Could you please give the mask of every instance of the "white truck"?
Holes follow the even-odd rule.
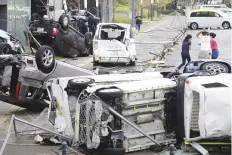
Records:
[[[77,78],[64,78],[51,80],[47,87],[52,101],[50,105],[49,119],[57,131],[73,139],[72,144],[92,150],[96,149],[103,154],[115,154],[119,155],[128,152],[136,151],[146,149],[151,147],[160,148],[174,142],[178,147],[182,144],[190,144],[202,154],[207,155],[209,152],[200,145],[203,140],[205,144],[215,145],[219,141],[230,146],[231,126],[231,112],[232,74],[207,75],[192,73],[179,75],[177,82],[172,80],[160,77],[151,79],[118,82],[86,84],[81,87],[70,87],[69,81]],[[85,78],[81,78],[83,82]]]

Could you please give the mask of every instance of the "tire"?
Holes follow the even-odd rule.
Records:
[[[88,85],[94,83],[94,80],[89,78],[83,78],[79,77],[81,78],[77,78],[75,79],[69,80],[68,85],[69,88],[78,89],[83,89],[87,88]]]
[[[62,14],[59,18],[59,23],[61,27],[61,28],[63,31],[67,31],[69,27],[70,22],[69,17],[68,15]]]
[[[53,71],[53,70],[55,66],[55,57],[54,50],[49,46],[44,45],[44,46],[39,47],[36,53],[35,57],[37,66],[39,70],[46,74],[47,74]]]
[[[176,80],[180,74],[181,73],[176,72],[172,72],[168,74],[167,74],[166,78],[167,78],[171,79]]]
[[[0,52],[1,56],[3,54],[11,54],[12,48],[8,43],[0,43]]]
[[[121,89],[115,88],[105,88],[98,90],[96,93],[96,95],[100,97],[101,99],[105,100],[109,100],[117,98],[121,98],[123,95],[123,91]]]
[[[212,73],[214,74],[225,73],[229,73],[229,67],[226,65],[222,63],[218,62],[210,62],[202,64],[201,68],[200,66],[201,70],[202,70],[210,72],[212,75]]]
[[[131,61],[130,64],[130,66],[136,66],[136,61]]]
[[[195,22],[194,22],[190,24],[190,29],[195,30],[197,30],[199,27],[197,23]]]
[[[38,20],[40,16],[38,13],[33,13],[31,16],[31,21]]]
[[[230,29],[231,27],[230,23],[228,22],[223,22],[222,25],[223,28],[226,29]]]

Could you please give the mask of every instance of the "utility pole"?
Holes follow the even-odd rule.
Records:
[[[154,10],[153,8],[154,0],[151,0],[151,9],[149,10],[151,10],[150,14],[151,16],[151,20],[153,20]]]
[[[99,0],[96,0],[96,12],[98,18],[99,16]]]
[[[132,0],[132,21],[131,26],[134,27],[135,17],[135,0]]]
[[[140,13],[141,19],[143,16],[143,0],[141,0],[140,4],[141,8],[141,12]]]
[[[87,10],[87,0],[84,0],[84,9]]]

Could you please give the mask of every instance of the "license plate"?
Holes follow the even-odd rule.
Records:
[[[38,26],[37,31],[40,32],[44,32],[44,28],[39,28]]]
[[[118,51],[112,51],[112,53],[111,51],[112,55],[118,55]]]

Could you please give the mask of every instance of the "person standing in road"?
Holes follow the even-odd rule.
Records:
[[[196,36],[201,40],[200,43],[200,47],[201,45],[200,51],[198,57],[198,59],[211,59],[211,45],[210,41],[211,39],[208,32],[206,31],[200,31]]]
[[[216,36],[216,34],[214,33],[210,33],[211,41],[212,55],[211,59],[212,58],[213,59],[217,59],[219,55],[218,46],[215,38]]]
[[[182,46],[182,50],[181,54],[182,62],[178,67],[176,70],[178,72],[186,63],[186,59],[189,63],[191,61],[190,52],[189,54],[191,43],[192,35],[188,34],[183,41]]]
[[[142,23],[142,20],[141,16],[137,16],[135,17],[136,23],[136,28],[139,33]]]

